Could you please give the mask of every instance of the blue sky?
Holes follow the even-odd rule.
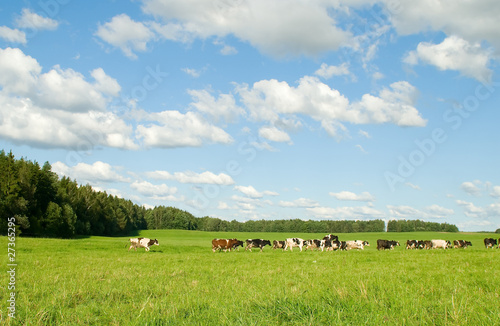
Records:
[[[51,163],[54,172],[148,207],[160,205],[180,207],[198,216],[212,216],[228,220],[275,219],[416,219],[457,225],[461,231],[494,230],[500,227],[499,88],[498,70],[500,4],[497,0],[422,2],[403,0],[313,1],[287,0],[182,0],[96,1],[46,0],[42,1],[11,1],[0,6],[0,147],[20,157]]]

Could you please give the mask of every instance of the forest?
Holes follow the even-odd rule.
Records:
[[[66,177],[59,178],[57,174],[52,172],[50,163],[46,162],[41,166],[35,161],[31,161],[24,158],[16,159],[12,152],[7,153],[0,150],[0,234],[7,234],[7,219],[15,216],[18,233],[29,236],[72,238],[78,235],[122,236],[132,234],[137,230],[152,229],[180,229],[205,231],[260,232],[295,232],[326,233],[385,232],[385,223],[382,219],[368,220],[305,220],[299,219],[232,221],[211,217],[195,217],[191,213],[174,207],[158,206],[151,208],[146,208],[131,201],[108,194],[102,191],[96,191],[89,185],[79,185],[77,181]],[[392,220],[387,223],[387,232],[439,231],[458,232],[458,228],[452,224],[427,222],[418,220]]]

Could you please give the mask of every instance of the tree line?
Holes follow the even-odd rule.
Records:
[[[7,234],[7,219],[14,215],[19,232],[25,235],[70,238],[80,235],[118,236],[131,234],[135,231],[146,229],[179,229],[209,231],[254,232],[341,233],[366,232],[384,232],[386,223],[380,219],[364,221],[342,220],[343,221],[290,219],[278,220],[254,220],[243,222],[234,220],[228,221],[212,217],[196,217],[186,211],[173,207],[159,206],[147,209],[128,200],[95,190],[89,185],[78,185],[77,181],[66,177],[59,178],[51,169],[51,165],[47,162],[41,166],[36,162],[23,159],[16,159],[12,153],[0,150],[0,234]],[[442,231],[455,232],[459,229],[453,225],[418,221],[388,221],[388,231],[400,232],[411,231]]]

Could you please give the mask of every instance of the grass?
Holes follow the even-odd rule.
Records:
[[[211,251],[212,238],[236,237],[243,240],[250,237],[281,240],[287,237],[320,238],[323,234],[234,233],[169,230],[141,231],[141,236],[157,238],[160,244],[146,253],[143,249],[128,252],[128,238],[91,237],[73,240],[16,238],[16,320],[6,318],[7,273],[2,273],[0,279],[3,323],[15,325],[283,325],[491,325],[500,324],[500,273],[498,269],[500,250],[485,249],[482,240],[495,234],[390,233],[338,234],[341,240],[363,239],[373,244],[362,251],[334,252],[284,252],[266,247],[264,251],[217,253]],[[377,238],[399,240],[402,244],[408,239],[464,239],[472,241],[473,246],[467,249],[435,250],[405,250],[403,246],[390,251],[376,251]],[[7,238],[1,237],[0,246],[7,249]]]

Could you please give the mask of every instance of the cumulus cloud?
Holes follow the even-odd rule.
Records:
[[[258,191],[252,186],[251,185],[249,186],[235,186],[234,189],[238,191],[251,198],[261,198],[266,195],[269,196],[275,196],[279,195],[279,194],[273,191],[271,191],[267,190],[262,192]]]
[[[483,207],[477,206],[474,203],[461,200],[457,200],[456,202],[459,206],[463,207],[464,213],[467,217],[478,218],[496,218],[500,217],[500,203],[494,203]]]
[[[174,110],[170,111],[155,112],[149,113],[142,111],[138,113],[142,120],[150,121],[146,124],[141,124],[137,126],[136,131],[137,137],[142,140],[144,145],[150,147],[170,148],[179,147],[198,147],[206,143],[215,143],[228,144],[233,142],[233,138],[222,129],[209,123],[199,115],[194,112],[188,112],[184,114],[178,111]]]
[[[404,35],[415,34],[429,30],[442,31],[448,35],[456,35],[472,43],[487,41],[498,49],[500,44],[500,34],[496,24],[500,15],[500,2],[493,0],[485,0],[480,3],[473,2],[466,0],[423,1],[417,2],[410,0],[400,0],[397,7],[394,6],[394,2],[389,0],[383,0],[390,12],[396,13],[388,16],[398,33]]]
[[[279,129],[274,126],[264,126],[259,129],[259,137],[272,141],[277,142],[290,142],[291,140],[289,135],[284,131]]]
[[[190,105],[192,108],[210,117],[214,121],[219,121],[221,118],[228,122],[234,122],[237,118],[239,116],[244,114],[244,110],[240,107],[236,105],[236,102],[232,94],[221,94],[216,98],[206,90],[188,90],[188,94],[192,97],[193,101]]]
[[[21,15],[15,21],[15,25],[19,28],[31,29],[44,30],[56,30],[60,23],[53,19],[39,15],[33,12],[27,8],[23,8]]]
[[[175,1],[153,0],[143,0],[143,11],[161,19],[162,23],[157,23],[155,29],[165,31],[161,34],[167,38],[185,42],[197,38],[205,39],[211,37],[222,38],[229,35],[233,35],[237,38],[251,44],[263,52],[276,56],[299,55],[316,55],[322,52],[338,49],[340,45],[348,40],[350,33],[339,28],[329,11],[331,6],[313,2],[306,2],[295,0],[285,2],[276,0],[263,0],[228,2],[219,1],[214,3],[200,0],[179,0]]]
[[[417,209],[413,207],[405,205],[393,206],[395,205],[387,205],[389,213],[392,217],[403,218],[415,218],[419,219],[440,218],[444,218],[454,214],[454,210],[443,207],[436,204],[434,204],[424,208],[423,210]]]
[[[291,201],[281,201],[277,204],[282,207],[298,207],[302,208],[315,207],[319,206],[318,202],[312,199],[304,198],[298,198],[298,199]]]
[[[483,82],[491,82],[492,72],[488,67],[489,62],[491,58],[491,53],[481,48],[481,43],[471,43],[461,38],[453,35],[448,37],[441,44],[433,44],[425,42],[419,43],[416,50],[411,52],[404,58],[404,62],[413,65],[418,64],[419,61],[435,66],[440,70],[454,70],[459,71],[463,76],[471,77]]]
[[[133,149],[138,147],[131,138],[132,128],[115,114],[106,110],[109,103],[120,92],[120,85],[99,67],[91,72],[94,81],[88,81],[82,74],[70,69],[63,69],[57,66],[42,74],[42,68],[35,59],[24,54],[19,48],[0,49],[0,114],[3,118],[0,122],[0,136],[18,143],[26,144],[40,147],[61,148],[72,148],[82,146],[88,149],[101,145],[120,148]]]
[[[461,185],[461,189],[467,193],[473,196],[477,196],[481,195],[481,190],[476,184],[481,183],[479,182],[463,182]]]
[[[371,202],[375,200],[374,196],[372,195],[368,192],[363,192],[360,194],[356,194],[352,192],[346,191],[342,191],[337,193],[330,192],[329,195],[334,197],[339,200],[346,201],[360,201]]]
[[[203,184],[207,184],[230,185],[235,183],[232,177],[224,173],[215,174],[211,172],[207,171],[200,173],[196,173],[191,171],[181,172],[176,172],[172,174],[167,171],[155,171],[146,173],[147,176],[154,179],[173,180],[177,181],[181,183]]]
[[[349,75],[351,74],[349,70],[349,64],[345,63],[344,63],[339,66],[332,66],[325,63],[322,63],[321,67],[316,71],[315,70],[315,75],[319,76],[325,79],[329,79],[335,76]]]
[[[4,26],[0,26],[0,38],[1,38],[8,42],[26,44],[27,42],[26,38],[26,34],[24,32],[17,29],[12,29],[8,27]]]
[[[147,50],[147,44],[155,38],[155,33],[148,27],[141,22],[137,22],[133,20],[126,14],[121,14],[112,18],[111,21],[105,23],[99,26],[95,35],[104,41],[116,47],[120,48],[125,55],[130,58],[134,59],[138,58],[134,51],[138,51],[143,52]]]
[[[237,91],[248,110],[251,118],[257,121],[267,121],[273,123],[280,121],[285,117],[292,120],[298,114],[308,116],[317,121],[321,122],[321,126],[332,136],[338,136],[339,132],[345,132],[347,128],[341,123],[366,124],[393,123],[399,126],[426,126],[426,121],[420,115],[418,110],[414,107],[418,93],[415,87],[404,81],[396,82],[381,90],[377,96],[366,94],[358,101],[351,102],[337,90],[331,88],[315,77],[305,76],[300,79],[297,87],[290,86],[287,82],[281,82],[274,79],[257,81],[251,88],[247,85],[238,85]]]
[[[156,185],[146,181],[135,181],[129,185],[130,187],[135,190],[141,194],[145,196],[159,198],[157,197],[172,195],[177,192],[177,187],[170,187],[165,184]],[[168,196],[169,200],[173,197],[169,197]]]
[[[66,176],[71,179],[75,179],[82,183],[98,184],[100,182],[130,182],[129,178],[124,177],[116,171],[116,168],[107,163],[100,161],[94,162],[93,164],[89,164],[81,162],[76,165],[71,167],[59,161],[52,164],[52,171],[56,173],[60,176]]]

